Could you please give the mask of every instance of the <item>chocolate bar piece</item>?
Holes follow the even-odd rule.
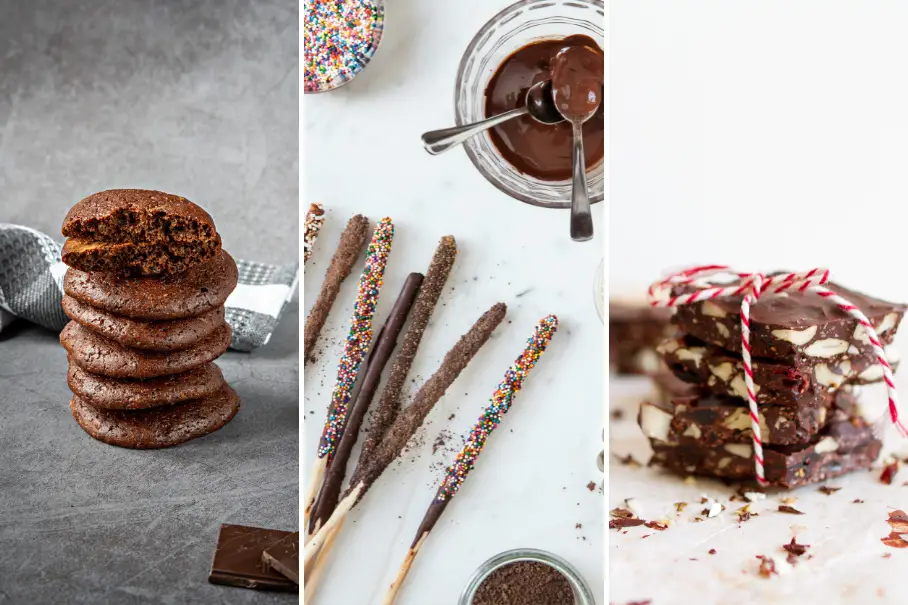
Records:
[[[662,363],[655,349],[662,340],[676,331],[670,324],[671,310],[664,308],[652,308],[644,302],[633,303],[610,300],[609,307],[609,315],[610,365],[613,372],[624,375],[651,374],[659,371]]]
[[[298,560],[299,548],[299,532],[295,532],[288,535],[266,549],[262,554],[262,560],[264,564],[277,571],[295,583],[299,584]]]
[[[290,532],[229,524],[222,524],[220,530],[208,582],[215,584],[254,589],[287,592],[299,592],[297,584],[263,564],[262,555],[264,550],[290,534]]]
[[[829,391],[837,389],[846,384],[868,384],[882,380],[882,366],[866,356],[858,356],[853,359],[847,358],[831,361],[814,358],[796,365],[765,359],[754,359],[752,365],[757,400],[758,404],[819,407],[826,398]],[[658,349],[668,369],[681,380],[699,385],[708,393],[735,396],[743,399],[747,398],[743,362],[740,355],[700,341],[688,335],[665,340]],[[889,364],[896,365],[899,353],[890,344],[886,349]]]
[[[752,424],[747,403],[739,398],[707,394],[688,394],[668,396],[667,401],[643,402],[638,415],[638,423],[646,436],[661,441],[677,440],[678,436],[695,438],[703,447],[721,448],[726,444],[750,444],[752,440]],[[857,405],[854,397],[847,390],[826,394],[823,404],[815,407],[771,406],[760,406],[759,415],[762,441],[767,444],[792,445],[807,443],[821,431],[832,411],[842,410],[850,414],[856,413]]]
[[[770,296],[762,299],[751,307],[750,320],[752,355],[759,358],[771,359],[793,365],[837,362],[848,358],[853,364],[858,357],[867,357],[873,364],[875,360],[867,331],[849,314],[839,309],[833,301],[810,292]],[[730,351],[738,351],[741,345],[740,298],[718,298],[679,307],[671,320],[684,333]],[[871,322],[884,346],[891,343],[906,309],[905,305],[888,302],[855,292],[835,284],[830,284],[829,288],[859,308]],[[690,284],[673,288],[672,295],[681,295],[696,290]]]
[[[862,419],[837,411],[827,427],[808,444],[793,446],[764,446],[764,475],[770,484],[788,488],[821,482],[856,470],[869,468],[879,454],[882,444],[874,437],[870,426]],[[708,445],[691,436],[669,434],[669,440],[650,439],[654,452],[651,462],[681,475],[704,475],[735,480],[755,479],[752,445],[743,443],[727,443],[722,446]]]

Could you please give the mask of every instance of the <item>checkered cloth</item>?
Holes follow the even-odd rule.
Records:
[[[0,333],[17,317],[59,332],[69,320],[62,310],[63,282],[66,267],[61,261],[61,245],[42,233],[23,226],[0,223]],[[233,331],[232,349],[248,351],[267,344],[285,306],[292,297],[298,285],[299,265],[276,266],[241,260],[237,260],[239,279],[237,287],[226,301],[226,319]]]

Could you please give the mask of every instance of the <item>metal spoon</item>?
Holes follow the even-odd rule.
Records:
[[[534,85],[527,91],[524,106],[472,124],[428,132],[422,135],[422,141],[427,152],[433,155],[437,155],[461,144],[473,136],[495,126],[515,118],[528,114],[535,120],[544,124],[554,124],[564,121],[564,117],[559,113],[554,104],[553,100],[551,80],[545,80]]]
[[[572,155],[573,169],[570,229],[570,236],[575,241],[587,241],[593,238],[593,226],[586,174],[582,127],[584,123],[595,115],[601,104],[601,79],[604,68],[601,58],[592,49],[581,46],[565,47],[557,54],[552,63],[553,98],[557,109],[573,126],[573,151]]]

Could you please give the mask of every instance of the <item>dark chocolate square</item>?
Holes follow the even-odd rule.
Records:
[[[245,588],[286,592],[298,592],[298,585],[265,565],[262,560],[264,550],[289,535],[291,532],[228,524],[222,524],[220,531],[209,577],[209,583]]]

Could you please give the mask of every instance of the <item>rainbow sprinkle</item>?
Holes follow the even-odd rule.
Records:
[[[539,322],[532,337],[528,339],[526,349],[508,370],[503,380],[491,397],[490,403],[470,432],[465,444],[452,465],[448,467],[445,478],[435,498],[435,502],[441,502],[454,496],[474,466],[476,460],[490,435],[500,423],[504,415],[510,408],[514,398],[521,388],[523,381],[545,351],[558,326],[558,318],[554,315],[548,315]]]
[[[384,9],[380,2],[373,0],[306,0],[304,8],[304,54],[305,58],[304,91],[308,93],[330,90],[350,80],[368,64],[378,47],[383,32]]]
[[[339,362],[336,383],[318,451],[318,458],[332,456],[343,434],[349,402],[358,371],[371,343],[373,332],[373,319],[380,292],[383,285],[383,277],[388,257],[390,253],[394,234],[394,227],[390,218],[383,218],[376,227],[367,251],[366,263],[361,275],[349,332],[345,345],[344,352]]]

